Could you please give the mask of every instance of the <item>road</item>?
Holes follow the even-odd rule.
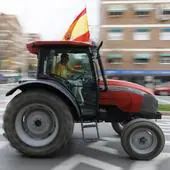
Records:
[[[25,157],[19,154],[16,150],[11,147],[6,139],[2,135],[3,132],[2,127],[2,118],[4,111],[5,105],[1,101],[0,120],[1,127],[0,134],[0,170],[62,170],[122,170],[139,170],[143,169],[154,170],[168,170],[170,166],[170,117],[165,117],[161,120],[157,122],[163,130],[166,137],[166,145],[163,152],[156,158],[150,161],[131,161],[122,148],[120,144],[120,139],[112,129],[110,124],[102,123],[99,124],[100,136],[100,140],[96,142],[92,140],[96,137],[96,133],[95,129],[86,129],[85,133],[86,139],[85,143],[82,140],[82,136],[79,124],[76,124],[74,134],[72,140],[70,144],[67,148],[63,149],[63,152],[58,154],[56,157],[47,159],[33,159]]]
[[[164,104],[170,104],[170,96],[156,96],[157,100],[158,98],[159,103]]]
[[[157,124],[163,129],[166,139],[166,145],[162,153],[156,158],[150,161],[131,161],[122,148],[120,143],[120,139],[112,129],[110,124],[102,123],[99,124],[100,136],[100,140],[96,142],[92,140],[96,135],[95,129],[86,129],[85,134],[87,139],[85,143],[82,140],[82,136],[79,124],[76,123],[73,137],[71,143],[67,148],[63,149],[63,152],[58,154],[56,157],[48,159],[33,159],[25,157],[21,155],[16,150],[12,148],[6,139],[2,136],[3,132],[2,125],[2,118],[6,104],[10,98],[4,99],[4,92],[0,93],[0,154],[0,170],[63,170],[111,170],[140,170],[144,169],[153,170],[168,170],[170,166],[170,117],[164,116],[163,119],[158,121]],[[160,104],[161,103],[170,104],[170,96],[156,96]]]

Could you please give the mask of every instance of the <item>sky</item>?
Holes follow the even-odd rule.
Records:
[[[49,40],[53,40],[62,38],[67,29],[77,15],[84,9],[84,8],[86,4],[87,9],[88,19],[90,27],[93,31],[91,33],[94,38],[97,36],[95,30],[94,32],[94,28],[98,27],[99,23],[99,1],[101,0],[0,0],[0,12],[16,15],[23,29],[23,32],[27,32],[40,33],[43,40],[44,39]]]

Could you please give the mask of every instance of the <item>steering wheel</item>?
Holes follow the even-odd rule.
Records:
[[[79,79],[83,80],[84,78],[84,73],[80,73],[78,74],[71,74],[73,75],[69,76],[69,79],[74,80],[78,80]]]

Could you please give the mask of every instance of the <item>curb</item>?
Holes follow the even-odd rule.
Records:
[[[170,116],[170,111],[158,111],[163,115]]]

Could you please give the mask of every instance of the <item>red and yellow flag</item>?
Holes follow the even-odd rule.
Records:
[[[88,26],[88,21],[86,7],[75,19],[68,29],[64,36],[64,40],[70,40],[79,41],[88,42],[90,39],[90,34]]]

